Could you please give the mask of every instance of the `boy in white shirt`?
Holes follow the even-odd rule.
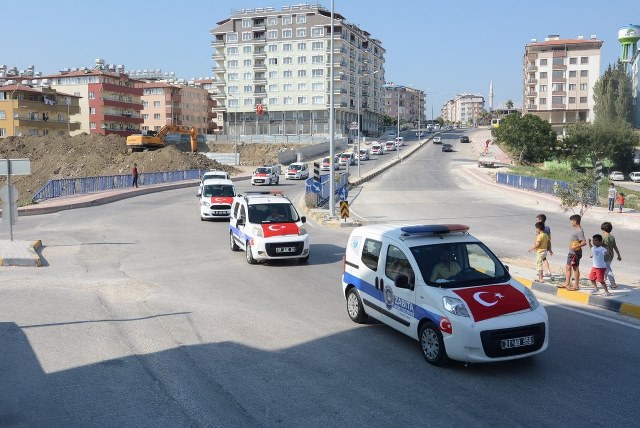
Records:
[[[589,246],[592,252],[593,265],[589,275],[589,279],[594,287],[592,294],[597,294],[599,291],[596,281],[600,283],[605,291],[604,296],[610,296],[610,293],[605,282],[605,273],[606,269],[605,254],[607,253],[607,249],[602,246],[603,237],[599,234],[595,234],[592,238],[588,240]]]

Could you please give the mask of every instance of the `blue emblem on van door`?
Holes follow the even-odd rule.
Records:
[[[393,291],[391,287],[387,285],[384,290],[384,299],[387,309],[392,309],[394,304],[394,298]]]

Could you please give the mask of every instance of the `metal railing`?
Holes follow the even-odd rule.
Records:
[[[496,175],[496,183],[531,191],[549,194],[557,197],[558,188],[569,189],[569,183],[563,181],[541,178],[504,173],[498,172]],[[598,186],[596,185],[589,193],[590,204],[598,205]]]
[[[312,177],[306,180],[305,189],[305,201],[310,208],[322,207],[329,199],[330,193],[330,185],[329,180],[339,174],[339,178],[336,182],[335,190],[337,195],[339,189],[348,185],[348,181],[349,173],[345,172],[335,172],[335,174],[326,174],[320,175],[320,190],[317,194],[311,190],[314,183],[314,178]]]
[[[122,175],[87,177],[49,180],[46,184],[33,195],[32,201],[37,202],[58,197],[101,192],[109,190],[120,189],[131,187],[132,181],[132,177],[129,175]],[[150,185],[200,179],[206,170],[202,169],[184,170],[168,172],[162,172],[140,173],[138,181],[138,185]]]

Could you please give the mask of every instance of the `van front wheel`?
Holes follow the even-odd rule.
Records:
[[[421,350],[424,357],[428,362],[434,365],[440,365],[445,364],[448,360],[442,335],[439,329],[432,323],[428,322],[423,325],[419,333],[419,338]]]
[[[351,288],[347,293],[346,299],[347,303],[347,310],[348,314],[352,321],[361,324],[366,322],[368,317],[364,310],[361,300],[357,292],[357,288]]]

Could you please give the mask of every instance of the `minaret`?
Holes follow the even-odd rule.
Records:
[[[493,88],[493,83],[491,79],[490,83],[489,92],[489,108],[491,112],[493,109],[493,99],[494,95]]]

